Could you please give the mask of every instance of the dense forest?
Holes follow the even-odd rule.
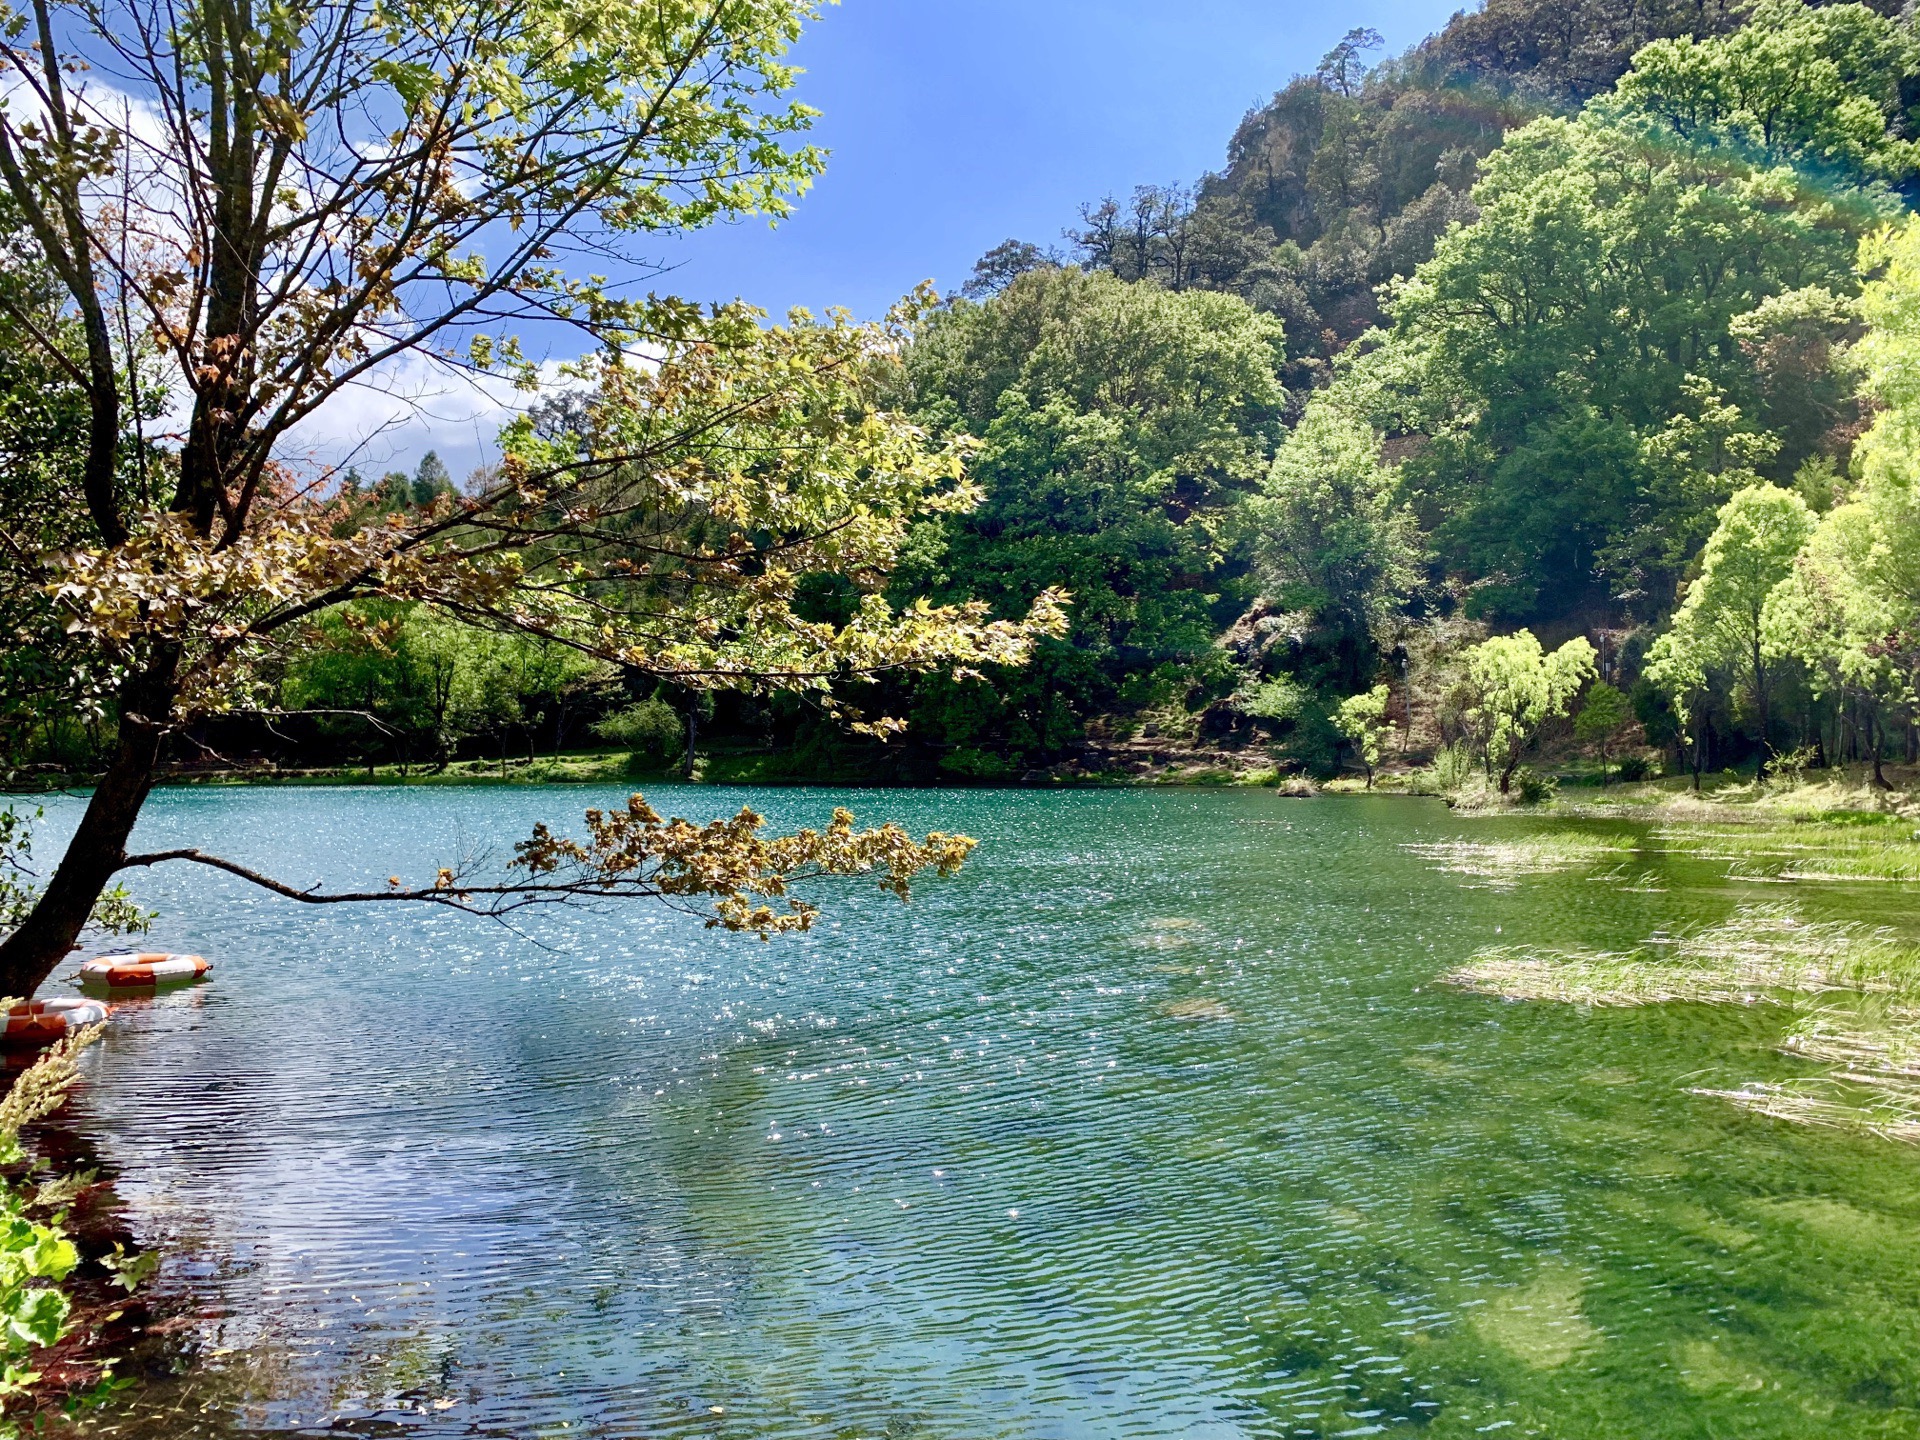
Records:
[[[977,502],[919,516],[888,560],[892,603],[981,601],[1009,620],[1051,586],[1069,592],[1065,626],[1020,666],[872,672],[832,702],[702,685],[389,598],[319,612],[268,666],[275,706],[211,716],[174,747],[176,764],[512,763],[571,746],[620,746],[639,772],[689,767],[701,743],[765,754],[758,775],[956,782],[1086,774],[1138,739],[1262,755],[1318,774],[1399,756],[1466,747],[1501,776],[1584,688],[1586,749],[1687,768],[1912,758],[1920,639],[1910,475],[1916,235],[1905,223],[1920,175],[1920,36],[1884,6],[1494,0],[1398,58],[1362,29],[1244,118],[1217,174],[1085,203],[1055,243],[1010,238],[917,322],[881,397],[890,412],[964,458]],[[34,703],[34,651],[13,648],[5,724],[15,764],[69,773],[97,765],[103,717]],[[0,444],[22,476],[74,461],[59,376],[11,363]],[[431,454],[411,473],[336,481],[356,515],[426,513],[458,488]],[[794,623],[846,628],[868,587],[827,567],[803,577]],[[560,436],[576,421],[564,396],[536,405],[527,433]],[[1558,695],[1530,720],[1497,718],[1520,682]],[[31,315],[36,270],[18,243],[9,315]]]
[[[1478,697],[1466,661],[1486,635],[1591,636],[1606,687],[1632,696],[1618,726],[1692,768],[1773,757],[1910,754],[1911,613],[1892,589],[1809,633],[1803,607],[1765,600],[1776,584],[1826,594],[1838,532],[1867,549],[1901,544],[1885,475],[1899,397],[1888,379],[1897,337],[1901,224],[1914,183],[1920,71],[1909,26],[1862,6],[1635,6],[1487,6],[1400,58],[1368,66],[1377,37],[1359,30],[1240,125],[1223,171],[1184,191],[1149,186],[1083,207],[1066,253],[1012,240],[991,252],[910,358],[913,413],[936,431],[974,436],[988,499],[975,514],[947,519],[904,578],[937,594],[1013,595],[1045,576],[1079,595],[1070,638],[1045,644],[1039,664],[985,686],[921,679],[910,701],[918,732],[944,770],[1005,775],[1055,763],[1086,739],[1145,724],[1164,735],[1258,735],[1317,771],[1362,758],[1339,706],[1385,682],[1406,743],[1424,752],[1471,737]],[[1757,597],[1715,598],[1730,535],[1764,509],[1802,539],[1768,560]]]

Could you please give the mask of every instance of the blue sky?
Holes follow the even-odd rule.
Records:
[[[791,306],[843,307],[873,317],[924,278],[955,290],[980,254],[1009,236],[1052,245],[1083,203],[1145,183],[1187,183],[1220,164],[1240,116],[1318,60],[1352,26],[1372,26],[1396,54],[1446,23],[1458,0],[1377,0],[1341,5],[1279,0],[844,0],[804,37],[793,58],[806,68],[796,95],[822,112],[812,138],[832,152],[826,171],[791,219],[772,231],[762,220],[711,229],[661,246],[658,257],[675,263],[651,288],[703,302],[745,299],[781,316]],[[390,467],[411,469],[422,451],[435,447],[457,477],[492,457],[498,428],[523,397],[477,390],[426,366],[402,367],[332,401],[302,429],[315,455],[376,473]]]
[[[862,316],[875,314],[922,278],[955,289],[980,254],[1009,235],[1051,244],[1082,202],[1143,183],[1185,183],[1222,164],[1227,141],[1243,113],[1318,60],[1351,26],[1373,26],[1396,54],[1443,25],[1459,0],[1383,0],[1335,5],[1283,0],[843,0],[803,40],[794,58],[807,69],[798,96],[824,112],[814,138],[833,152],[826,172],[794,217],[773,232],[759,221],[704,232],[670,248],[679,265],[658,287],[702,301],[743,298],[779,313],[792,305],[846,305]]]

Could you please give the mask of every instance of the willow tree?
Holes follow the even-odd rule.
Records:
[[[169,736],[200,715],[263,703],[255,668],[324,612],[363,597],[412,601],[690,685],[829,692],[836,679],[887,669],[1020,661],[1033,635],[1059,624],[1051,595],[1023,621],[991,623],[973,606],[891,608],[876,595],[913,520],[973,503],[958,448],[937,446],[880,405],[912,309],[870,326],[837,318],[768,329],[753,313],[631,297],[650,238],[749,213],[781,217],[820,166],[783,55],[814,11],[808,0],[675,0],[619,7],[568,0],[36,0],[4,18],[0,180],[20,219],[20,253],[53,278],[53,306],[0,305],[15,331],[80,397],[87,443],[56,489],[52,547],[45,505],[0,484],[12,590],[37,597],[17,641],[63,658],[50,672],[75,706],[95,696],[115,733],[110,759],[57,870],[0,949],[0,992],[30,991],[68,951],[116,872],[173,858],[216,865],[308,902],[399,898],[491,911],[545,901],[640,894],[718,906],[718,922],[759,931],[805,925],[806,906],[768,904],[806,874],[876,872],[898,889],[922,867],[952,868],[966,844],[848,826],[769,841],[752,815],[702,828],[660,819],[643,805],[592,818],[587,841],[532,835],[508,872],[439,874],[372,893],[305,891],[199,850],[133,855],[126,847]],[[476,492],[399,514],[367,515],[297,456],[291,432],[343,391],[424,363],[536,379],[516,340],[532,328],[586,350],[566,433],[515,426],[496,476]],[[844,575],[868,596],[846,624],[810,623],[793,605],[801,576]],[[182,425],[172,445],[127,435],[157,377]]]
[[[1723,676],[1743,693],[1755,716],[1764,769],[1772,758],[1773,698],[1779,682],[1778,663],[1785,657],[1768,643],[1766,612],[1769,596],[1793,571],[1795,560],[1818,522],[1800,496],[1768,483],[1742,488],[1720,508],[1716,527],[1701,555],[1700,568],[1669,628],[1649,650],[1646,676],[1674,696],[1677,711],[1687,718],[1689,697],[1704,689],[1708,677]]]
[[[1862,730],[1875,785],[1887,786],[1882,770],[1883,731],[1890,721],[1911,723],[1920,708],[1920,226],[1910,217],[1863,242],[1859,261],[1866,282],[1859,307],[1868,327],[1855,353],[1878,414],[1854,449],[1856,484],[1849,500],[1824,516],[1794,562],[1793,573],[1768,597],[1766,619],[1769,645],[1806,663],[1816,693],[1838,696]]]
[[[1824,515],[1794,558],[1789,573],[1767,595],[1762,619],[1763,641],[1769,659],[1797,661],[1804,667],[1813,696],[1836,701],[1840,720],[1863,732],[1873,785],[1889,789],[1882,761],[1884,717],[1908,699],[1910,691],[1902,666],[1901,625],[1884,592],[1874,584],[1876,555],[1894,549],[1873,510],[1867,504],[1849,502]]]
[[[1586,681],[1594,676],[1595,648],[1583,637],[1576,637],[1547,653],[1530,630],[1523,629],[1511,635],[1493,637],[1467,650],[1463,656],[1463,673],[1451,700],[1471,746],[1481,755],[1490,775],[1497,770],[1499,793],[1508,795],[1520,761],[1550,722],[1562,718]]]

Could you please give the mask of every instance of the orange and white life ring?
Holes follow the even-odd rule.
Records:
[[[82,984],[115,989],[151,989],[160,985],[196,980],[209,972],[209,962],[197,955],[159,953],[139,953],[97,957],[81,964],[79,973]]]
[[[106,1021],[108,1007],[99,1001],[79,998],[54,998],[16,1004],[6,1011],[0,1035],[0,1045],[9,1048],[36,1048],[52,1045],[72,1032]]]

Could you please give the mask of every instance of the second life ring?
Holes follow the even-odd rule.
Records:
[[[139,953],[97,957],[81,964],[79,975],[82,984],[113,989],[152,989],[162,985],[196,980],[208,974],[210,963],[198,955],[159,953]]]
[[[56,998],[17,1003],[5,1012],[4,1028],[0,1030],[0,1045],[9,1048],[38,1048],[51,1045],[75,1031],[104,1022],[108,1013],[107,1006],[96,1000],[73,998]]]

